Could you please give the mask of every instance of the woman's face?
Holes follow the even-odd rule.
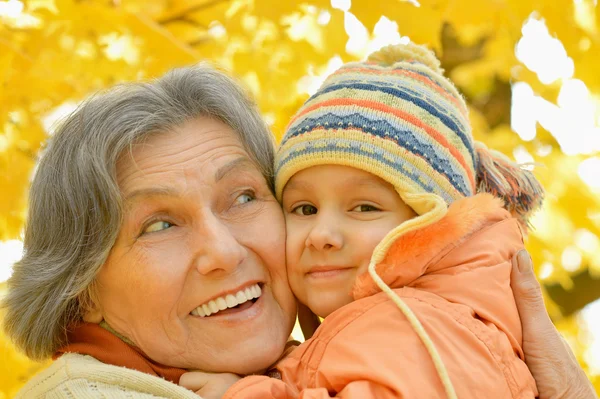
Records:
[[[118,238],[97,278],[99,308],[96,313],[118,332],[132,341],[153,360],[171,366],[215,372],[230,372],[245,374],[261,371],[277,360],[293,327],[296,305],[288,285],[285,267],[285,230],[282,212],[259,170],[252,162],[231,128],[219,121],[207,118],[198,118],[171,132],[151,137],[123,156],[118,165],[118,181],[124,200],[124,218]]]

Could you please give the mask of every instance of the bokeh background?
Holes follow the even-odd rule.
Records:
[[[348,61],[359,59],[386,44],[410,41],[426,44],[438,54],[446,71],[468,99],[475,137],[532,168],[547,190],[546,204],[533,221],[535,229],[526,242],[545,292],[548,311],[600,393],[600,271],[600,9],[594,0],[300,0],[0,0],[0,297],[5,291],[12,265],[21,255],[28,186],[40,150],[59,122],[89,94],[116,83],[157,77],[173,67],[208,59],[238,77],[254,95],[275,135],[279,138],[290,116],[333,69]],[[27,361],[0,332],[0,399],[11,398],[31,375],[47,365]]]

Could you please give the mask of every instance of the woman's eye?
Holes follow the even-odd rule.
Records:
[[[150,233],[168,229],[169,228],[173,226],[174,225],[166,221],[158,221],[151,224],[147,227],[144,229],[143,233]]]
[[[375,212],[380,210],[374,206],[370,205],[363,205],[365,204],[357,206],[356,207],[352,209],[352,211],[359,212]]]
[[[317,208],[311,205],[300,205],[292,210],[292,213],[294,213],[298,215],[304,215],[302,216],[312,215],[317,213]]]
[[[236,202],[239,204],[244,204],[252,201],[255,200],[255,196],[248,193],[245,193],[240,195],[236,198]]]

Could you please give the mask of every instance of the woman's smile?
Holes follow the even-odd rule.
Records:
[[[238,309],[244,305],[248,305],[248,301],[254,303],[261,295],[261,284],[257,283],[250,284],[245,284],[245,287],[242,287],[223,294],[215,298],[210,300],[191,311],[191,314],[195,316],[206,317],[217,314],[222,314],[232,310]]]
[[[262,319],[265,300],[262,297],[270,294],[264,293],[260,297],[245,301],[244,303],[237,305],[231,308],[227,308],[206,316],[196,315],[192,314],[192,317],[202,322],[210,322],[225,323],[229,325],[242,323],[267,322]],[[249,325],[248,329],[252,329]]]

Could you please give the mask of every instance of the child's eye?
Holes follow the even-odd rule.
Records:
[[[375,212],[381,210],[375,207],[375,206],[363,204],[364,205],[359,205],[352,209],[352,211],[357,212]]]
[[[317,208],[311,205],[301,205],[297,207],[293,209],[292,208],[292,213],[299,215],[307,216],[308,215],[313,215],[317,213]]]
[[[173,226],[174,225],[166,221],[157,221],[147,226],[143,231],[143,233],[150,233],[165,230]]]
[[[255,196],[251,193],[244,193],[240,195],[234,200],[239,204],[244,204],[252,201],[255,200]]]

